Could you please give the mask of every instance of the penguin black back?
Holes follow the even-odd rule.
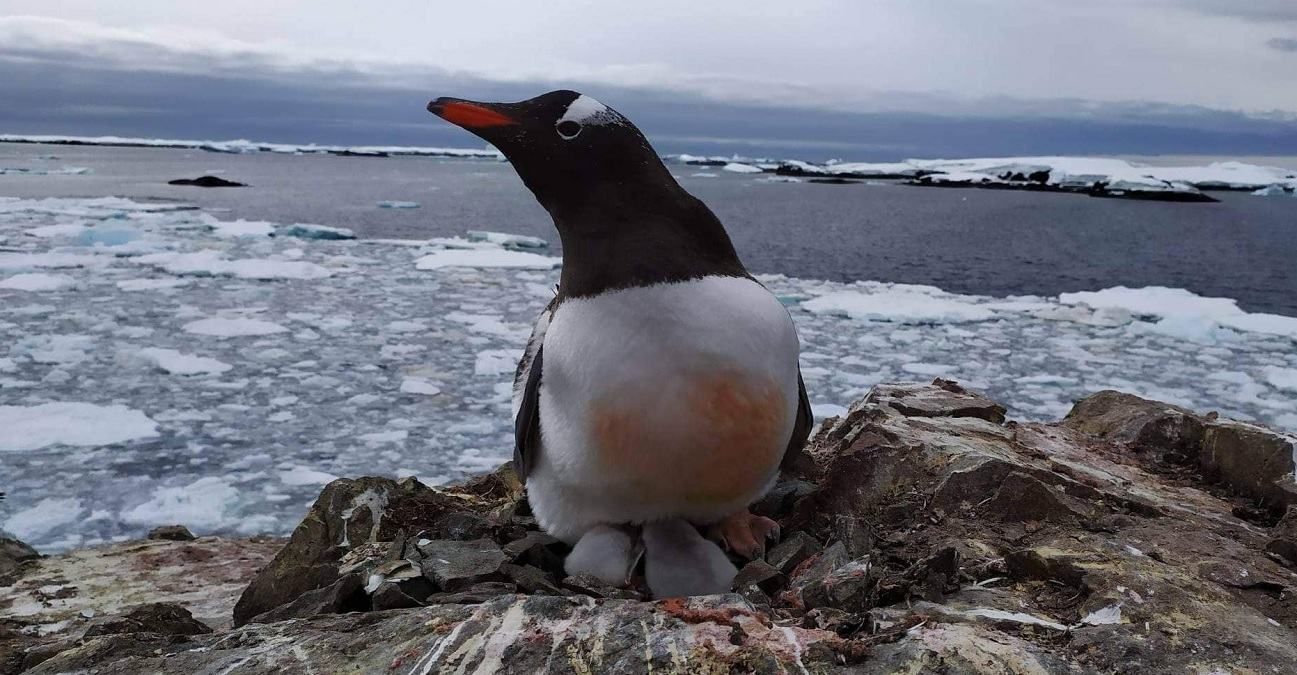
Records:
[[[564,258],[558,298],[589,296],[612,290],[714,276],[748,276],[724,228],[711,210],[679,185],[639,129],[618,112],[579,92],[560,90],[515,103],[485,103],[442,97],[428,104],[429,111],[472,132],[497,147],[513,165],[522,180],[553,219],[563,244]]]

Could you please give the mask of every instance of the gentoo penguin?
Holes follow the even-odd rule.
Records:
[[[698,533],[701,526],[736,553],[751,558],[762,554],[766,538],[778,535],[774,521],[749,514],[747,507],[772,487],[783,459],[804,443],[813,421],[799,368],[799,340],[789,313],[774,296],[747,272],[717,216],[679,185],[641,132],[624,116],[587,95],[561,89],[517,103],[486,103],[438,97],[427,110],[479,136],[501,151],[552,218],[562,243],[563,261],[557,294],[540,315],[514,378],[515,469],[526,484],[531,508],[545,531],[575,546],[564,564],[568,574],[588,573],[614,584],[625,583],[643,553],[648,588],[659,597],[728,591],[736,569],[717,545]]]

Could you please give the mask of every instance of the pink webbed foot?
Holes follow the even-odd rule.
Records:
[[[709,528],[708,536],[719,543],[725,548],[749,560],[762,557],[765,553],[767,540],[778,540],[780,533],[779,525],[771,519],[755,515],[744,509],[730,515]]]

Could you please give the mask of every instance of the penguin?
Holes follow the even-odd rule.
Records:
[[[588,95],[563,89],[515,103],[491,103],[444,97],[429,102],[427,110],[496,146],[551,217],[562,244],[563,259],[557,293],[539,317],[516,370],[513,404],[515,438],[514,469],[526,486],[531,509],[543,530],[574,546],[564,563],[567,574],[590,574],[614,586],[628,582],[642,556],[646,583],[655,598],[728,592],[736,570],[720,546],[748,559],[762,556],[766,540],[779,537],[773,520],[751,514],[747,508],[773,486],[783,462],[805,443],[813,421],[799,363],[800,341],[788,310],[743,265],[723,225],[709,208],[679,185],[642,132],[623,115]]]

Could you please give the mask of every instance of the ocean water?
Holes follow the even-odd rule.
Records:
[[[708,167],[672,166],[684,187],[705,201],[725,223],[746,264],[757,272],[836,281],[874,280],[935,285],[949,291],[987,295],[1054,294],[1115,286],[1163,285],[1237,300],[1246,310],[1297,314],[1297,199],[1264,199],[1244,193],[1214,193],[1220,204],[1173,204],[1095,199],[1080,195],[923,188],[901,185],[834,185],[773,183]],[[24,197],[105,195],[190,201],[231,218],[314,223],[352,228],[362,237],[423,238],[461,234],[467,229],[499,230],[556,239],[550,220],[506,163],[410,157],[378,158],[260,154],[232,155],[191,150],[0,144],[0,167],[88,168],[89,175],[0,176],[0,195]],[[166,180],[212,173],[254,186],[240,190],[166,186]],[[1213,158],[1138,158],[1149,163],[1209,163]],[[1297,167],[1297,158],[1246,158],[1255,163]],[[383,209],[379,201],[415,201],[421,208]]]
[[[91,171],[0,176],[0,492],[0,527],[47,552],[139,536],[157,524],[183,523],[198,533],[288,533],[329,479],[360,475],[417,476],[432,485],[491,468],[511,456],[510,384],[515,361],[557,278],[558,248],[518,248],[506,237],[487,242],[458,238],[475,229],[554,238],[545,217],[503,164],[464,161],[218,155],[154,150],[5,146],[23,152],[0,166]],[[803,341],[802,367],[817,418],[840,413],[876,382],[949,377],[990,393],[1018,420],[1057,419],[1082,395],[1110,387],[1297,432],[1297,324],[1291,268],[1297,199],[1228,195],[1220,205],[1164,205],[1096,200],[1076,196],[879,186],[775,184],[680,166],[681,180],[723,215],[750,265],[789,308]],[[225,190],[168,187],[165,179],[215,172],[257,187]],[[323,241],[289,225],[302,222],[349,227],[367,239]],[[1182,243],[1203,256],[1184,262],[1140,239]],[[418,202],[419,208],[379,208],[379,201]],[[1235,213],[1238,221],[1212,221],[1210,214]],[[1119,285],[1173,287],[1120,291]]]

